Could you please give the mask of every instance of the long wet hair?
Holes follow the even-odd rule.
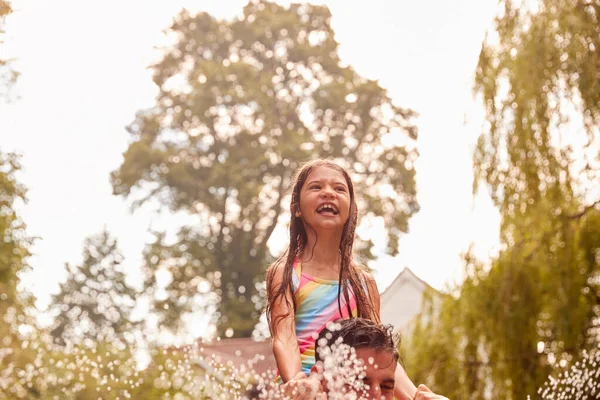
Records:
[[[300,209],[300,198],[301,190],[310,173],[315,169],[321,167],[330,168],[341,173],[344,177],[349,190],[350,200],[349,216],[343,228],[342,235],[339,246],[339,252],[341,256],[341,262],[338,280],[338,309],[342,316],[342,295],[349,315],[352,318],[350,303],[350,290],[354,295],[356,300],[358,317],[370,319],[379,322],[378,317],[367,291],[366,281],[363,270],[353,260],[353,248],[357,223],[358,210],[352,181],[347,171],[332,161],[319,159],[305,163],[298,171],[294,179],[291,193],[289,235],[290,241],[287,249],[269,269],[266,276],[267,290],[267,300],[266,313],[272,336],[274,335],[274,326],[271,322],[277,323],[282,319],[290,315],[289,313],[277,316],[275,321],[271,321],[271,315],[272,306],[283,298],[289,309],[290,303],[285,293],[290,295],[293,308],[295,315],[297,306],[292,286],[293,265],[297,257],[307,248],[308,240],[305,225],[301,217],[295,216]],[[278,288],[273,288],[274,266],[284,264],[283,279],[282,283]]]

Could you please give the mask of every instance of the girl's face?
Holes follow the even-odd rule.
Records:
[[[349,216],[351,199],[347,182],[343,174],[337,170],[324,166],[313,168],[300,190],[300,210],[296,210],[296,217],[300,217],[303,221],[314,229],[337,229],[342,230]]]

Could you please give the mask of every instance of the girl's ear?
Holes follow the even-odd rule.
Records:
[[[295,217],[297,218],[301,217],[301,212],[299,208],[300,207],[298,207],[295,212]]]

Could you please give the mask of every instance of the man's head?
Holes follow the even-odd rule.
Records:
[[[355,393],[371,399],[392,399],[395,382],[394,376],[399,356],[397,349],[397,342],[392,332],[391,326],[383,326],[366,319],[355,318],[346,320],[341,320],[329,324],[319,335],[316,341],[316,363],[313,371],[322,372],[324,377],[324,390],[331,391],[331,386],[325,381],[341,377],[331,375],[345,374],[344,379],[353,374],[354,368],[339,369],[341,365],[349,366],[352,356],[348,351],[350,347],[355,354],[359,365],[363,365],[364,370],[355,378],[368,386],[364,391],[357,390],[357,386],[351,383],[355,379],[345,382],[343,390],[347,393]]]

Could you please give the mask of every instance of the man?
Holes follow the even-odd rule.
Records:
[[[309,378],[301,382],[283,385],[284,392],[290,399],[379,399],[392,400],[395,381],[394,377],[399,357],[396,341],[390,326],[383,326],[363,318],[353,318],[329,324],[319,335],[316,341],[316,363],[312,370]],[[447,399],[433,393],[425,385],[420,385],[414,396],[414,400]]]

